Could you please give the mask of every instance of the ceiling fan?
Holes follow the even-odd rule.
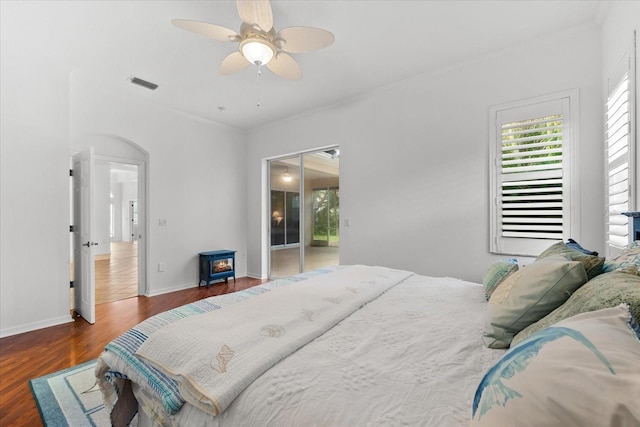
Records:
[[[226,75],[237,72],[252,64],[256,65],[260,74],[261,67],[265,66],[277,75],[287,79],[296,80],[302,78],[302,72],[295,59],[288,53],[301,53],[315,50],[329,46],[336,40],[331,32],[319,28],[309,27],[289,27],[276,32],[273,26],[273,18],[271,6],[269,0],[237,0],[237,9],[242,22],[239,33],[225,27],[205,22],[191,20],[177,19],[172,20],[173,24],[178,27],[204,36],[223,41],[239,42],[238,50],[227,56],[221,63],[220,72]]]

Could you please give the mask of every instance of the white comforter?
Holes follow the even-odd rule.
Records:
[[[488,349],[482,345],[482,317],[486,304],[482,286],[454,279],[412,276],[351,315],[322,335],[279,362],[249,385],[221,415],[214,417],[186,403],[176,415],[167,414],[160,403],[146,390],[134,383],[134,389],[142,410],[138,425],[231,426],[453,426],[468,424],[474,392],[485,371],[502,355],[503,351]]]
[[[181,396],[190,404],[213,415],[219,415],[248,385],[279,361],[321,335],[355,311],[412,275],[410,272],[379,267],[353,266],[332,273],[311,278],[293,286],[283,287],[209,313],[186,318],[167,326],[148,338],[135,353],[178,381]]]

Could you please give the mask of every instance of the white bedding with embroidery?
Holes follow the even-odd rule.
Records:
[[[311,278],[293,286],[283,287],[199,316],[192,316],[171,324],[149,337],[135,353],[179,383],[180,394],[187,402],[212,415],[218,415],[255,379],[276,363],[324,333],[353,312],[411,276],[410,272],[379,267],[352,266],[332,273]]]
[[[485,348],[482,343],[482,319],[486,304],[483,286],[451,278],[436,278],[413,275],[387,291],[347,317],[332,328],[277,363],[249,384],[220,415],[214,416],[186,402],[175,414],[169,414],[151,389],[140,382],[134,381],[133,388],[141,410],[138,425],[233,426],[448,426],[467,425],[470,419],[472,399],[476,388],[486,370],[502,355],[504,351]],[[219,348],[210,354],[215,358]],[[109,364],[111,354],[104,360]],[[219,310],[222,314],[228,306]],[[300,285],[292,282],[291,287]]]

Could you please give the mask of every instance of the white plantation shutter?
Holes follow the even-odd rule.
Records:
[[[569,238],[571,229],[571,173],[571,101],[569,95],[564,95],[492,108],[492,156],[494,160],[492,179],[492,252],[536,256],[554,241]]]
[[[630,219],[620,213],[634,210],[632,188],[634,165],[633,158],[634,136],[632,131],[634,98],[633,82],[629,77],[633,75],[631,57],[627,54],[622,60],[615,71],[608,79],[608,92],[605,107],[604,129],[605,133],[605,186],[607,215],[606,228],[606,256],[611,257],[615,256],[630,243]]]
[[[535,119],[502,124],[501,165],[502,236],[550,239],[562,239],[563,225],[562,136],[562,114],[551,116],[535,118]]]

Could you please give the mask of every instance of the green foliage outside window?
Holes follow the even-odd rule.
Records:
[[[502,160],[516,159],[520,159],[520,162],[507,163],[502,165],[503,169],[549,164],[557,164],[562,158],[562,117],[560,115],[546,117],[505,124],[502,131],[502,154],[508,156]],[[527,162],[526,159],[539,159],[543,157],[548,157],[548,161]],[[521,125],[517,127],[511,127],[515,125]],[[533,153],[528,155],[529,152]]]

